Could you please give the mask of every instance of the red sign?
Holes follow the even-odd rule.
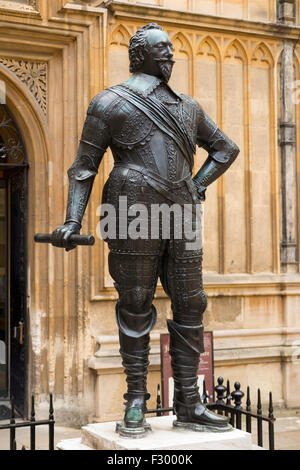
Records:
[[[208,402],[213,401],[214,374],[213,365],[213,334],[210,330],[204,333],[204,346],[205,352],[201,353],[198,371],[198,382],[200,397],[203,393],[203,379],[205,382],[206,390],[209,396]],[[172,375],[171,360],[169,352],[170,334],[160,334],[161,360],[162,391],[162,404],[163,408],[168,408],[173,406],[173,401],[174,383]]]

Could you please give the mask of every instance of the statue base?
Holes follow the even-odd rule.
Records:
[[[134,438],[134,439],[146,437],[147,433],[151,432],[152,430],[150,425],[145,421],[144,422],[143,427],[139,428],[127,428],[124,423],[124,421],[120,422],[117,422],[116,425],[115,431],[122,437]]]
[[[147,418],[147,422],[151,427],[152,431],[147,432],[145,437],[137,439],[134,438],[122,437],[116,432],[116,422],[111,422],[90,424],[82,428],[82,435],[81,439],[73,439],[61,441],[57,444],[57,448],[61,450],[116,450],[224,450],[252,450],[258,448],[252,445],[251,434],[235,429],[229,432],[198,432],[191,430],[173,427],[173,422],[176,417],[172,415],[170,416]]]

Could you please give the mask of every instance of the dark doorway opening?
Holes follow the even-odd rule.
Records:
[[[0,104],[0,111],[0,419],[6,419],[9,412],[9,401],[13,399],[17,411],[21,416],[25,416],[27,399],[26,393],[27,387],[27,337],[26,333],[27,319],[27,281],[26,277],[27,265],[26,243],[27,221],[27,165],[23,141],[17,126],[6,105]]]

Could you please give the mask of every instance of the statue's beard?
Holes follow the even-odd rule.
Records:
[[[159,59],[154,60],[156,61],[159,68],[160,73],[163,80],[167,83],[168,83],[171,77],[173,67],[175,62],[173,60]]]

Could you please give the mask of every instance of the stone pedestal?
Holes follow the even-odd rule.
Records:
[[[116,423],[113,422],[90,424],[82,428],[82,435],[81,439],[66,440],[58,443],[57,448],[61,450],[83,450],[87,449],[102,450],[252,450],[253,448],[250,434],[236,429],[231,431],[214,433],[202,432],[204,433],[180,429],[173,428],[172,423],[175,418],[174,416],[166,416],[162,417],[147,418],[147,422],[151,425],[152,431],[146,437],[138,439],[132,439],[120,437],[115,431]]]

